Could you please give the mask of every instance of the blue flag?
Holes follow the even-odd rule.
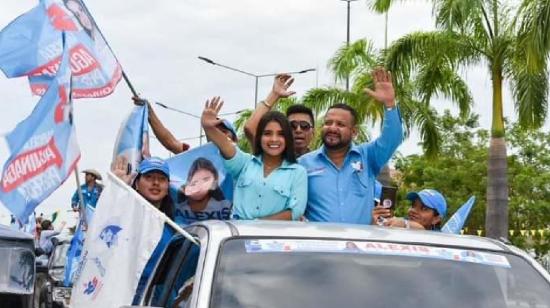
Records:
[[[72,286],[76,273],[76,271],[79,267],[79,263],[81,259],[84,242],[85,233],[83,229],[83,221],[80,221],[73,237],[71,240],[70,246],[67,252],[67,254],[64,272],[64,278],[63,285],[67,287]]]
[[[115,144],[113,154],[113,162],[121,160],[128,164],[128,171],[132,176],[133,179],[137,174],[137,169],[141,160],[145,157],[150,157],[149,146],[148,104],[145,104],[141,106],[135,106],[130,114],[121,125]]]
[[[476,199],[475,196],[471,196],[465,204],[463,204],[447,222],[442,228],[440,232],[446,233],[459,234],[465,223],[469,215],[470,211],[474,204]]]
[[[4,166],[1,179],[0,192],[0,200],[22,223],[27,223],[29,217],[37,206],[64,182],[73,170],[80,157],[80,153],[72,120],[72,104],[69,98],[71,73],[68,67],[69,50],[65,49],[60,68],[50,87],[35,107],[30,116],[18,124],[6,137],[10,152],[10,156]]]
[[[227,174],[223,164],[223,159],[217,147],[211,143],[201,146],[175,156],[166,160],[170,169],[170,194],[176,206],[174,221],[181,225],[188,224],[200,220],[212,219],[225,220],[230,218],[233,194],[233,179]],[[208,201],[204,209],[200,211],[191,211],[190,204],[195,200],[203,200],[207,197]],[[202,170],[203,174],[198,172]]]
[[[0,68],[9,78],[24,76],[28,76],[32,93],[38,95],[44,95],[55,76],[59,67],[64,46],[70,51],[69,61],[72,74],[72,98],[85,98],[103,97],[111,94],[122,76],[122,69],[115,57],[110,50],[81,0],[62,1],[58,0],[41,0],[36,7],[14,20],[0,32]],[[62,33],[65,33],[65,46],[62,42]]]

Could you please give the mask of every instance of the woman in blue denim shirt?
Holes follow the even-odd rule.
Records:
[[[307,175],[305,169],[296,163],[296,158],[294,153],[291,127],[285,116],[278,112],[268,112],[261,119],[258,125],[254,142],[254,155],[243,152],[238,148],[216,127],[222,121],[217,117],[223,103],[218,96],[206,102],[201,121],[207,136],[219,149],[225,160],[225,167],[228,173],[233,177],[236,184],[233,203],[233,219],[262,219],[285,220],[297,220],[303,215],[307,200]]]

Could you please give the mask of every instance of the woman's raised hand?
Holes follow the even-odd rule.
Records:
[[[215,127],[223,121],[218,118],[218,114],[224,103],[219,96],[216,96],[211,99],[206,101],[204,109],[201,118],[201,122],[202,126],[206,129]]]

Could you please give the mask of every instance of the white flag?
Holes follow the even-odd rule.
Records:
[[[139,280],[146,264],[161,238],[167,217],[151,205],[133,189],[121,181],[109,171],[105,183],[105,187],[98,202],[93,221],[89,227],[83,251],[81,267],[76,274],[76,279],[72,290],[71,307],[118,307],[131,304]]]

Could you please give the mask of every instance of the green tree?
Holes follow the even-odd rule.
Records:
[[[412,79],[416,91],[428,104],[431,97],[437,92],[433,89],[444,89],[443,95],[453,97],[452,93],[444,91],[456,86],[464,87],[465,81],[454,73],[481,64],[486,66],[492,81],[492,119],[488,160],[486,229],[488,237],[508,237],[508,188],[503,95],[503,82],[508,81],[514,97],[515,108],[520,124],[525,128],[538,128],[544,123],[547,109],[548,75],[546,63],[546,57],[542,48],[531,48],[527,53],[523,44],[530,22],[529,15],[512,1],[498,0],[433,0],[434,6],[433,10],[437,30],[428,32],[417,32],[406,35],[392,44],[386,54],[387,67],[394,73],[398,83],[405,83]],[[537,60],[538,65],[529,65],[529,56]],[[527,2],[537,2],[533,0],[523,0],[524,8]]]
[[[440,155],[435,159],[422,155],[413,155],[397,158],[396,167],[400,175],[398,180],[400,200],[404,200],[406,192],[427,188],[435,188],[445,195],[449,207],[448,218],[473,194],[477,199],[465,229],[467,234],[475,234],[484,228],[486,204],[487,164],[489,132],[479,128],[478,116],[470,116],[463,119],[453,117],[446,111],[439,124],[443,138]],[[534,249],[539,257],[550,251],[550,184],[550,132],[524,130],[519,124],[508,126],[508,138],[510,153],[508,157],[510,212],[510,228],[516,232],[509,239],[519,247]],[[546,234],[521,234],[520,230],[546,230]],[[398,214],[404,215],[408,206],[408,202],[402,201]]]
[[[436,159],[423,155],[418,154],[397,158],[396,163],[396,168],[401,175],[398,181],[400,196],[403,201],[407,191],[416,191],[426,188],[433,188],[443,193],[447,200],[449,216],[472,195],[476,196],[477,200],[467,224],[467,233],[476,234],[476,230],[483,229],[484,219],[486,181],[487,167],[485,163],[487,156],[486,144],[488,140],[488,132],[478,128],[478,116],[469,116],[462,118],[453,117],[448,110],[444,112],[437,124],[441,129],[442,143],[440,152]],[[400,209],[400,214],[405,214],[406,207]]]

